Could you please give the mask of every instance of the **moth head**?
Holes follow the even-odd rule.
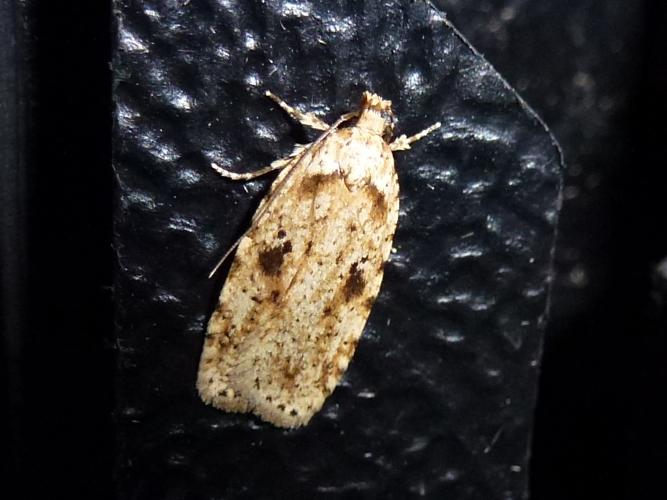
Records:
[[[362,111],[359,122],[368,122],[373,124],[372,129],[378,132],[387,140],[393,135],[394,127],[396,123],[396,119],[393,113],[391,100],[385,100],[378,95],[366,90],[362,95],[361,106]]]

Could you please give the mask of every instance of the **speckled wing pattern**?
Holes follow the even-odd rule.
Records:
[[[398,216],[398,183],[391,149],[381,136],[360,127],[354,126],[333,131],[306,151],[281,172],[256,214],[266,211],[240,242],[217,307],[210,320],[200,364],[197,386],[203,400],[222,410],[233,412],[253,412],[262,419],[282,427],[295,427],[306,424],[321,407],[344,373],[353,354],[381,285],[384,264],[390,253]]]

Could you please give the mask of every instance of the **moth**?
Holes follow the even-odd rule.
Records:
[[[302,124],[323,132],[313,143],[296,147],[290,155],[252,173],[237,174],[212,163],[213,168],[224,177],[235,180],[248,180],[275,170],[281,170],[253,217],[250,227],[223,257],[211,274],[236,249],[236,253],[215,310],[210,318],[198,372],[197,387],[203,401],[227,412],[250,412],[279,427],[292,428],[307,424],[336,386],[349,364],[381,285],[384,265],[390,253],[399,212],[399,188],[392,151],[409,149],[411,144],[440,127],[440,122],[410,137],[403,135],[391,141],[395,121],[390,101],[368,91],[363,93],[359,110],[344,114],[330,126],[314,114],[298,111],[267,90],[266,95]]]

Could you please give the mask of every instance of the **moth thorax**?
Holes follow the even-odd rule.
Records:
[[[382,99],[379,95],[367,91],[363,93],[361,103],[361,112],[357,122],[357,126],[378,134],[388,139],[392,135],[395,121],[391,105],[391,101]]]

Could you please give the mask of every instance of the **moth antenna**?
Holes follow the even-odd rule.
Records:
[[[211,271],[208,276],[209,279],[213,277],[213,276],[233,251],[237,248],[241,241],[246,235],[248,232],[247,230],[226,252],[219,260]]]

